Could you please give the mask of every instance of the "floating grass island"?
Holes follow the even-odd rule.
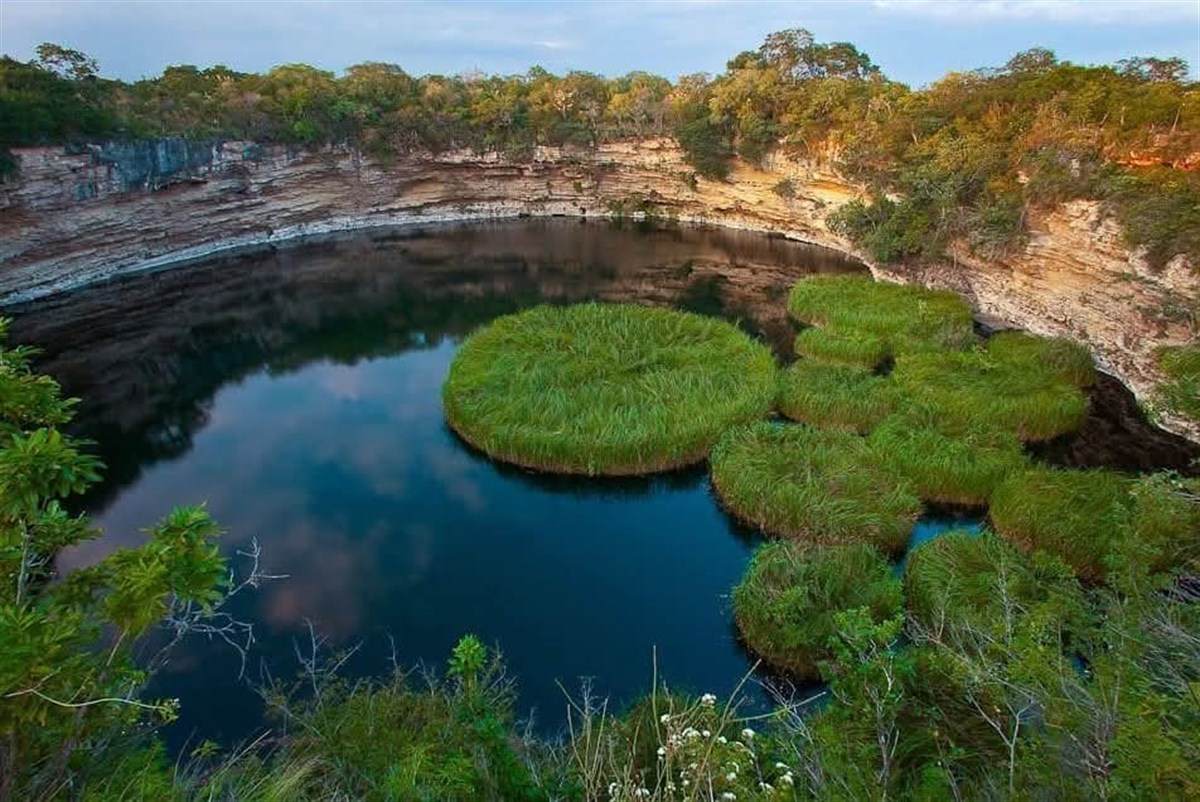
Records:
[[[733,514],[772,535],[795,538],[810,542],[830,544],[868,543],[893,556],[903,551],[921,509],[921,502],[895,474],[880,465],[863,438],[840,431],[761,422],[732,429],[719,441],[711,456],[712,481],[716,494]]]
[[[1028,461],[1017,438],[1009,433],[984,428],[966,432],[958,437],[947,436],[934,428],[931,421],[921,424],[919,415],[891,417],[868,436],[868,443],[882,464],[903,476],[917,494],[926,501],[971,506],[985,506],[996,486],[1010,475],[1027,467]]]
[[[806,343],[805,347],[816,349],[816,353],[833,358],[840,352],[844,361],[868,359],[872,338],[883,341],[888,355],[930,350],[957,349],[971,346],[976,341],[970,307],[956,293],[911,286],[876,282],[865,276],[847,275],[843,276],[816,276],[796,283],[788,297],[788,310],[792,317],[804,324],[829,329],[831,333],[825,342]]]
[[[1027,359],[1023,351],[1017,358],[1002,350],[995,352],[990,348],[976,348],[969,351],[928,352],[900,356],[890,377],[895,384],[896,391],[907,405],[923,407],[937,423],[938,430],[956,437],[981,427],[1010,432],[1025,441],[1043,441],[1078,429],[1088,414],[1088,400],[1077,386],[1064,378],[1059,367]]]
[[[1028,551],[1042,550],[1059,557],[1087,581],[1101,581],[1106,578],[1112,558],[1122,558],[1149,566],[1153,570],[1163,570],[1190,563],[1200,558],[1200,506],[1190,499],[1200,496],[1200,480],[1180,478],[1167,474],[1136,478],[1109,470],[1074,470],[1035,468],[1015,474],[996,488],[989,511],[996,530]]]
[[[1036,605],[1041,616],[1058,610],[1063,615],[1078,599],[1078,583],[1060,563],[1040,567],[1027,555],[991,532],[956,531],[947,533],[916,548],[909,557],[904,578],[905,601],[910,620],[918,626],[937,631],[954,630],[984,632],[995,626],[1014,628],[1022,617],[1033,614]]]
[[[797,355],[807,359],[839,363],[871,370],[878,368],[890,355],[890,350],[884,338],[856,329],[837,329],[810,327],[801,331],[794,340],[794,349]]]
[[[877,621],[899,614],[902,606],[902,587],[884,556],[867,544],[832,547],[807,546],[785,541],[764,545],[755,554],[746,575],[732,593],[734,617],[746,645],[772,667],[803,679],[819,679],[819,662],[830,658],[829,640],[837,634],[834,615],[846,610],[866,607]]]
[[[763,417],[774,403],[776,368],[772,352],[729,323],[691,313],[629,305],[584,304],[567,307],[543,306],[500,318],[468,337],[454,359],[442,393],[447,422],[463,439],[496,459],[541,471],[595,475],[637,475],[667,470],[702,461],[726,429]]]
[[[894,405],[887,380],[863,368],[841,363],[801,359],[780,373],[778,404],[779,411],[792,420],[821,427],[839,429],[861,433],[867,433],[892,412]]]

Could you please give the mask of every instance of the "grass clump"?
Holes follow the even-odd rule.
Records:
[[[584,304],[567,307],[540,307],[500,318],[468,338],[455,358],[442,390],[448,424],[469,442],[495,458],[526,467],[553,472],[598,475],[632,475],[664,470],[701,461],[726,428],[762,417],[771,408],[775,392],[775,362],[769,350],[726,322],[690,313],[628,305]]]
[[[1060,378],[1078,387],[1089,387],[1096,381],[1096,370],[1090,353],[1086,347],[1070,339],[1059,337],[1040,337],[1017,331],[1006,331],[995,334],[988,340],[987,351],[994,358],[1006,364],[1043,372],[1049,371]]]
[[[861,330],[845,328],[837,329],[810,327],[800,332],[795,339],[794,348],[797,354],[807,359],[841,363],[866,369],[873,370],[882,364],[890,354],[887,344],[883,338]]]
[[[1152,568],[1159,570],[1189,564],[1196,568],[1195,564],[1200,556],[1200,478],[1187,478],[1168,472],[1138,478],[1131,491],[1132,519],[1131,531],[1135,539],[1149,550],[1148,558]]]
[[[879,283],[863,276],[848,275],[844,276],[815,276],[798,282],[791,291],[788,302],[789,313],[797,320],[810,325],[825,327],[841,332],[852,331],[846,337],[871,335],[882,339],[894,354],[933,349],[957,349],[967,347],[975,342],[971,309],[956,293],[914,286]]]
[[[845,432],[761,422],[732,429],[716,445],[711,456],[712,480],[716,494],[731,512],[770,534],[828,544],[869,543],[889,554],[902,553],[921,509],[920,501],[896,475],[879,464],[863,439]]]
[[[1157,356],[1159,366],[1169,379],[1159,387],[1159,393],[1162,404],[1171,410],[1195,420],[1200,420],[1200,343],[1183,346],[1172,346],[1159,349]]]
[[[791,419],[816,426],[866,433],[891,413],[893,405],[887,380],[862,368],[841,364],[803,359],[796,362],[780,374],[777,406],[782,413]]]
[[[908,405],[922,408],[942,433],[957,436],[982,427],[1009,431],[1024,441],[1043,441],[1074,430],[1083,423],[1088,411],[1087,398],[1075,385],[1063,379],[1055,367],[1038,365],[1005,353],[976,348],[970,351],[914,354],[900,357],[891,377]]]
[[[1011,474],[1026,467],[1027,460],[1016,437],[1008,433],[982,429],[970,431],[956,437],[949,436],[931,427],[916,425],[899,415],[886,421],[869,435],[868,444],[881,462],[904,477],[921,498],[933,502],[979,506],[985,505],[997,485]]]
[[[1133,559],[1157,572],[1193,562],[1200,556],[1200,480],[1183,478],[1171,472],[1135,478],[1108,470],[1066,470],[1038,468],[1016,474],[999,486],[992,498],[990,512],[993,524],[1001,534],[1030,551],[1043,550],[1057,556],[1073,568],[1080,577],[1090,581],[1103,581],[1114,558]]]
[[[900,611],[902,603],[901,585],[884,556],[871,546],[859,544],[837,547],[802,546],[784,541],[763,546],[755,554],[748,571],[732,595],[735,620],[746,644],[770,666],[804,679],[819,679],[819,663],[832,657],[828,641],[839,633],[834,616],[848,609],[867,608],[875,620],[889,619]]]
[[[1010,633],[1018,627],[1020,618],[1031,613],[1035,606],[1046,613],[1045,604],[1055,605],[1060,617],[1069,617],[1079,600],[1077,582],[1059,561],[1035,561],[992,532],[955,531],[928,541],[915,549],[909,556],[904,581],[905,600],[911,624],[938,639],[956,634],[987,632],[998,628]]]
[[[1046,551],[1060,558],[1082,578],[1091,581],[1101,581],[1107,573],[1107,563],[1117,541],[1130,525],[1132,479],[1128,476],[1107,470],[1069,470],[1034,468],[1013,476],[998,486],[991,500],[990,514],[992,522],[999,533],[1028,551]]]

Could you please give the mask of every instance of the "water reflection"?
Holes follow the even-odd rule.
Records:
[[[746,234],[692,230],[646,232],[554,221],[358,236],[126,279],[19,310],[13,337],[45,347],[41,368],[58,377],[68,393],[83,397],[77,429],[95,440],[109,468],[106,483],[85,500],[106,536],[62,556],[63,569],[86,564],[120,546],[141,542],[140,529],[179,503],[205,502],[227,530],[222,546],[229,555],[259,540],[268,570],[290,577],[235,601],[233,613],[257,623],[259,640],[250,673],[285,677],[296,670],[292,639],[306,638],[308,620],[337,647],[364,641],[349,670],[377,674],[388,670],[393,637],[402,660],[440,662],[461,633],[472,632],[503,646],[513,673],[520,677],[523,709],[538,708],[548,727],[558,726],[564,702],[556,682],[572,688],[581,676],[596,677],[598,689],[625,700],[647,688],[655,651],[661,672],[678,685],[728,692],[750,664],[730,628],[727,594],[741,574],[756,537],[727,518],[712,500],[703,468],[649,478],[601,480],[540,475],[493,463],[467,446],[442,423],[439,389],[458,342],[471,330],[500,314],[538,303],[601,299],[681,306],[739,321],[747,330],[785,345],[791,337],[780,299],[793,281],[810,272],[862,269],[829,252]],[[237,681],[238,661],[227,649],[201,642],[185,644],[152,690],[181,697],[186,715],[171,739],[244,736],[261,723],[255,697]]]
[[[337,647],[364,642],[348,670],[375,675],[389,670],[393,637],[401,660],[440,663],[459,636],[469,631],[503,647],[512,672],[520,678],[522,710],[537,709],[549,729],[563,721],[559,682],[570,688],[586,675],[619,703],[649,687],[653,653],[663,675],[677,685],[720,693],[730,691],[750,664],[731,627],[727,597],[758,538],[726,517],[711,497],[703,468],[652,477],[595,480],[541,475],[494,463],[462,442],[443,423],[439,388],[461,337],[498,315],[540,303],[596,299],[679,306],[732,319],[773,344],[786,359],[793,333],[783,306],[788,287],[804,274],[862,270],[833,252],[749,234],[691,229],[639,231],[562,220],[362,234],[116,281],[16,310],[13,339],[45,348],[39,367],[58,378],[68,394],[81,396],[77,432],[93,439],[108,468],[105,483],[84,500],[106,535],[63,555],[62,568],[88,564],[115,548],[141,542],[140,530],[177,504],[205,502],[227,530],[222,547],[231,555],[258,539],[267,569],[290,577],[235,600],[231,613],[257,623],[259,639],[250,674],[289,677],[296,669],[292,640],[306,637],[308,620]],[[152,691],[182,698],[184,718],[169,736],[176,747],[188,736],[239,739],[263,723],[255,695],[240,680],[237,654],[210,642],[190,642],[176,654]]]

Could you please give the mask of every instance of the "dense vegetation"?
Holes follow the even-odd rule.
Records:
[[[689,313],[627,305],[587,304],[565,307],[544,306],[498,319],[472,335],[456,354],[442,392],[447,421],[464,439],[497,459],[550,472],[598,475],[644,474],[702,461],[726,428],[762,417],[770,409],[774,395],[776,367],[771,352],[728,323]]]
[[[863,439],[842,431],[761,422],[729,430],[712,451],[711,464],[714,491],[728,510],[769,534],[834,545],[854,543],[870,543],[886,553],[901,554],[921,508],[919,500],[893,471],[879,465]]]
[[[411,76],[396,64],[360,63],[337,75],[302,64],[284,64],[262,74],[241,73],[223,66],[170,65],[159,77],[129,83],[102,78],[94,61],[80,52],[47,43],[30,63],[0,58],[0,148],[7,170],[15,169],[8,148],[46,143],[176,135],[196,139],[231,138],[314,147],[345,144],[383,162],[414,151],[440,151],[456,147],[501,151],[521,159],[541,144],[589,147],[621,137],[671,135],[680,142],[697,175],[720,179],[728,173],[732,155],[757,163],[773,150],[833,161],[842,171],[874,188],[871,203],[854,202],[836,213],[835,224],[880,261],[941,257],[954,242],[991,256],[1022,243],[1029,218],[1047,206],[1077,197],[1103,200],[1118,214],[1130,244],[1145,247],[1150,262],[1159,266],[1179,252],[1200,266],[1200,234],[1192,222],[1200,205],[1200,175],[1191,167],[1200,149],[1200,92],[1181,59],[1131,58],[1114,65],[1086,66],[1061,61],[1040,47],[1017,54],[1004,66],[950,74],[918,91],[886,78],[868,56],[849,43],[819,43],[804,29],[772,33],[759,49],[738,54],[719,76],[686,75],[674,82],[639,71],[611,79],[582,71],[555,76],[536,66],[522,75]]]
[[[1200,797],[1200,599],[1200,483],[1173,475],[1137,476],[1034,466],[1018,446],[1077,426],[1093,371],[1085,353],[1063,342],[1006,334],[978,344],[966,306],[954,296],[851,279],[813,279],[792,291],[788,311],[811,329],[797,338],[802,360],[780,381],[779,406],[808,425],[762,421],[776,391],[772,357],[733,328],[691,315],[597,306],[537,310],[502,319],[465,343],[444,395],[452,423],[488,452],[523,464],[595,473],[651,470],[702,458],[712,444],[713,489],[732,513],[787,541],[763,546],[731,601],[748,643],[772,664],[826,682],[818,703],[782,692],[766,721],[744,718],[735,699],[683,695],[654,682],[647,699],[616,712],[586,693],[572,700],[564,742],[537,741],[517,727],[502,662],[474,637],[463,637],[442,676],[348,683],[315,653],[303,661],[301,683],[263,688],[282,737],[231,751],[212,744],[170,761],[152,729],[177,714],[174,703],[142,695],[158,661],[133,659],[150,629],[165,626],[170,642],[193,632],[232,637],[246,626],[221,614],[222,600],[258,581],[257,566],[235,585],[213,542],[219,530],[202,509],[180,509],[148,531],[146,544],[60,578],[52,569],[55,553],[96,533],[62,503],[96,481],[101,466],[63,430],[73,410],[53,382],[30,371],[30,350],[0,346],[0,799],[392,800],[429,799],[1190,799]],[[1198,260],[1196,175],[1180,168],[1200,147],[1200,96],[1178,60],[1134,59],[1114,67],[1079,67],[1030,50],[999,70],[952,76],[916,93],[890,81],[856,48],[789,30],[731,61],[724,75],[667,81],[639,73],[612,80],[581,73],[415,78],[390,65],[359,65],[340,77],[295,64],[259,76],[181,66],[135,85],[103,80],[85,55],[47,46],[34,64],[0,61],[0,146],[135,136],[237,137],[302,145],[347,144],[383,161],[417,150],[499,149],[519,158],[540,142],[588,147],[610,137],[674,133],[700,176],[722,177],[733,153],[755,162],[777,147],[825,158],[877,188],[874,203],[847,206],[836,223],[880,259],[934,258],[958,241],[989,254],[1014,246],[1039,206],[1081,196],[1108,200],[1154,264],[1181,252]],[[916,549],[900,582],[879,552],[902,553],[922,500],[987,505],[995,533],[946,535]],[[1194,348],[1162,354],[1176,404],[1194,399]]]
[[[861,544],[832,548],[805,546],[785,541],[767,545],[757,551],[743,580],[731,594],[735,618],[745,643],[769,665],[803,679],[819,679],[821,663],[833,658],[830,642],[837,634],[836,614],[848,609],[865,608],[876,623],[897,616],[902,604],[901,584],[885,557],[872,546]]]

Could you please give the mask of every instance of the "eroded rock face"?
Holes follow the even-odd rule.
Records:
[[[132,270],[152,269],[222,251],[358,227],[522,215],[602,216],[646,202],[659,213],[688,221],[770,232],[854,252],[853,247],[826,227],[828,214],[863,191],[821,163],[772,155],[761,168],[738,162],[725,182],[696,178],[672,139],[607,142],[591,152],[541,147],[528,164],[462,151],[402,158],[389,165],[372,164],[346,148],[310,152],[244,142],[185,144],[176,139],[132,147],[104,146],[70,153],[62,148],[20,149],[21,176],[0,186],[0,301],[28,300]],[[1200,277],[1181,258],[1157,272],[1123,246],[1117,224],[1094,202],[1074,201],[1031,221],[1031,238],[1023,251],[989,261],[959,250],[949,263],[916,268],[872,267],[878,277],[950,288],[964,294],[981,313],[1039,333],[1069,336],[1091,347],[1100,365],[1126,383],[1140,399],[1150,399],[1161,377],[1152,358],[1157,346],[1186,342],[1195,336],[1186,317],[1175,312],[1180,300],[1200,298]],[[1200,441],[1200,424],[1167,416],[1164,427]]]

